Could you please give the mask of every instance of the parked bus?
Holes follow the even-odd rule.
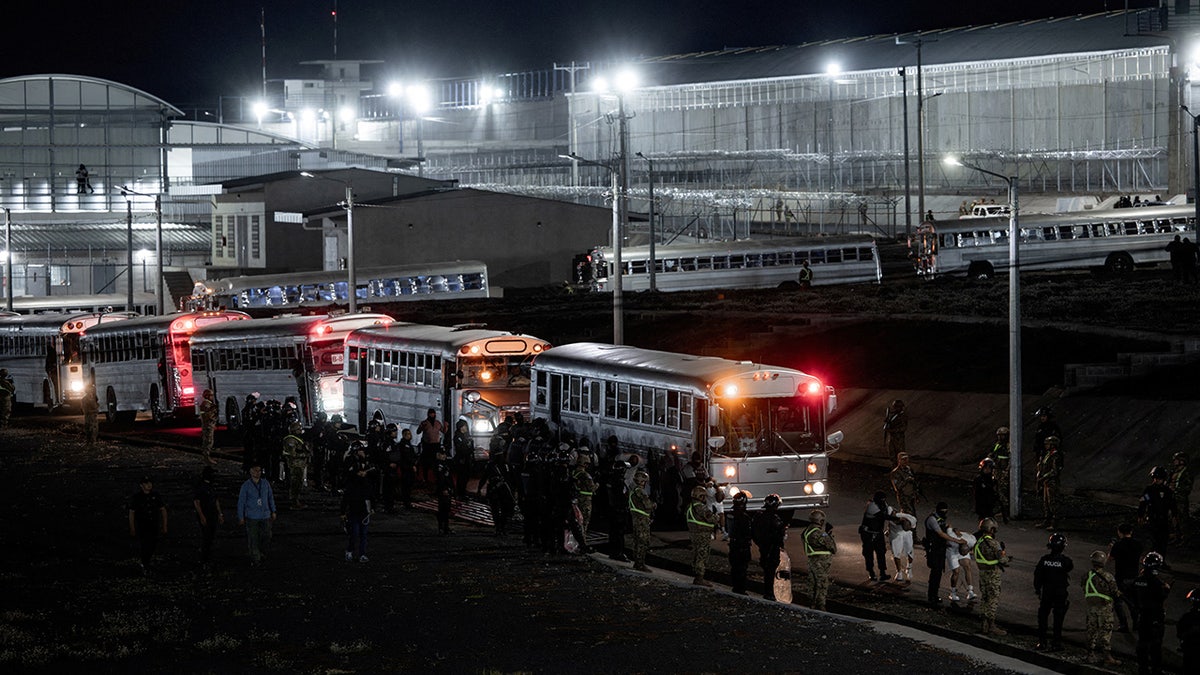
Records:
[[[250,319],[248,315],[241,312],[220,310],[216,311],[177,313],[160,316],[134,318],[119,322],[99,325],[84,334],[81,341],[84,368],[88,378],[95,386],[99,402],[109,421],[132,422],[138,411],[149,410],[157,423],[169,416],[190,416],[193,412],[196,395],[191,364],[189,339],[197,329],[212,324]]]
[[[796,287],[803,261],[808,261],[812,274],[811,285],[873,282],[877,283],[883,278],[875,241],[869,236],[839,235],[822,237],[760,239],[663,246],[658,246],[655,253],[656,287],[663,291],[674,291],[731,288],[757,288]],[[576,258],[576,283],[598,291],[611,291],[614,250],[604,246]],[[649,290],[649,246],[622,247],[622,289],[634,291]]]
[[[362,429],[376,410],[382,411],[388,421],[413,428],[426,418],[428,408],[438,410],[438,417],[452,429],[458,420],[467,420],[478,451],[477,459],[485,459],[491,436],[507,414],[529,412],[530,366],[533,357],[550,349],[550,344],[536,337],[471,326],[448,327],[399,323],[384,327],[358,330],[347,336],[344,391],[347,420]]]
[[[476,261],[454,261],[449,262],[360,269],[356,272],[359,302],[384,302],[431,299],[488,298],[487,264]],[[345,304],[348,299],[348,281],[346,271],[314,271],[284,274],[237,277],[205,282],[213,305],[240,309],[266,307],[272,308]]]
[[[114,310],[131,311],[143,315],[156,314],[156,297],[152,294],[138,292],[134,294],[134,304],[132,310],[126,307],[127,297],[123,294],[56,295],[42,296],[18,296],[13,298],[13,312],[21,314],[60,313],[114,313]]]
[[[199,329],[191,336],[191,358],[196,386],[213,390],[224,411],[224,423],[235,428],[241,425],[241,405],[248,394],[257,394],[261,400],[285,400],[290,396],[296,398],[303,424],[310,425],[316,413],[343,414],[342,380],[345,336],[358,328],[390,325],[394,319],[382,314],[356,314],[352,315],[288,316],[217,323]],[[196,397],[198,415],[200,400]]]
[[[651,467],[663,456],[673,457],[680,467],[696,449],[702,453],[710,476],[733,492],[746,491],[751,508],[761,508],[767,494],[778,493],[786,510],[829,505],[828,455],[844,437],[841,431],[826,436],[826,418],[836,407],[835,391],[815,377],[795,370],[740,361],[593,343],[578,343],[558,347],[536,357],[533,366],[532,416],[545,418],[560,431],[591,440],[593,447],[601,447],[614,436],[623,452],[639,454]]]
[[[1150,207],[1088,211],[1065,214],[1020,214],[1018,219],[1020,267],[1022,271],[1079,268],[1094,268],[1116,277],[1127,277],[1138,265],[1152,265],[1170,260],[1165,246],[1177,235],[1187,236],[1196,230],[1194,207],[1154,206]],[[963,273],[972,278],[989,278],[1009,267],[1009,218],[971,218],[923,223],[909,243],[918,274],[929,276]]]
[[[30,315],[16,315],[0,318],[0,367],[7,369],[16,386],[16,402],[50,409],[80,401],[86,389],[81,362],[80,340],[86,331],[101,324],[126,320],[137,315],[126,312],[71,312]]]

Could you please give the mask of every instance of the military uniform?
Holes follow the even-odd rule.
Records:
[[[908,420],[903,401],[897,400],[885,411],[884,430],[885,444],[891,456],[894,457],[900,453],[906,451],[906,433]]]
[[[897,499],[897,503],[902,511],[912,514],[917,513],[916,505],[920,490],[915,474],[911,466],[899,466],[891,471],[890,477]]]
[[[651,499],[642,488],[647,480],[643,479],[637,483],[638,488],[629,492],[629,508],[632,515],[633,533],[633,557],[635,570],[646,570],[645,561],[649,546],[651,520],[655,505]],[[703,570],[696,574],[699,578],[703,576]],[[693,546],[695,546],[695,537],[693,537]],[[704,557],[707,561],[707,552]]]
[[[1052,528],[1056,527],[1061,476],[1063,465],[1061,453],[1056,446],[1051,448],[1039,459],[1036,477],[1037,483],[1042,492],[1044,521],[1038,526]]]
[[[1006,523],[1010,514],[1009,507],[1010,477],[1010,446],[1007,438],[1002,441],[998,439],[988,454],[989,458],[993,460],[996,492],[997,498],[1001,512]]]
[[[1088,571],[1081,581],[1085,594],[1085,602],[1087,607],[1086,626],[1090,662],[1105,658],[1111,662],[1111,638],[1114,626],[1113,600],[1120,595],[1117,583],[1114,577],[1099,565]]]
[[[287,464],[289,501],[294,508],[299,508],[303,506],[300,502],[299,497],[303,485],[304,475],[311,455],[308,447],[302,438],[294,434],[290,434],[283,439],[283,456]]]
[[[690,535],[693,557],[694,584],[708,586],[713,585],[704,579],[717,517],[707,506],[703,499],[697,500],[694,495],[685,512]]]
[[[89,390],[83,397],[81,401],[81,406],[84,417],[84,421],[86,445],[90,447],[94,446],[98,441],[98,421],[99,405],[93,390]]]
[[[1001,635],[1006,633],[995,624],[996,613],[1001,591],[1001,575],[1005,557],[1005,553],[999,542],[990,534],[984,534],[978,538],[974,547],[974,559],[979,570],[979,581],[981,594],[980,613],[983,620],[983,633]]]
[[[593,497],[597,488],[597,484],[583,464],[576,467],[572,475],[577,491],[577,503],[582,519],[581,527],[585,536],[587,535],[593,510]]]
[[[200,409],[200,419],[202,428],[201,449],[205,459],[209,458],[214,446],[214,440],[219,408],[210,390],[205,390]]]
[[[830,582],[829,572],[832,561],[832,557],[836,552],[836,542],[831,532],[826,532],[815,524],[811,524],[803,533],[803,539],[806,555],[808,559],[810,582],[810,593],[812,600],[812,608],[824,611],[826,607],[827,593]]]
[[[0,370],[0,428],[6,428],[9,423],[16,393],[14,381],[9,375],[7,370]]]
[[[1175,534],[1177,541],[1182,542],[1184,534],[1187,530],[1188,521],[1190,513],[1190,494],[1193,488],[1194,480],[1187,465],[1185,456],[1180,460],[1181,452],[1176,457],[1176,461],[1168,483],[1172,490],[1176,505],[1177,516]]]

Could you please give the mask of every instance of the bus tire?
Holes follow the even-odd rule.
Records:
[[[1125,252],[1117,252],[1109,254],[1105,263],[1105,269],[1111,277],[1125,279],[1132,275],[1135,265],[1132,256]]]
[[[157,426],[163,424],[166,416],[161,406],[159,390],[157,385],[152,385],[149,398],[150,402],[150,410],[153,422]]]
[[[985,280],[993,278],[995,274],[993,266],[988,261],[975,261],[970,263],[967,273],[968,278],[975,280]]]
[[[237,400],[232,397],[226,399],[225,407],[226,425],[228,430],[232,432],[236,432],[240,430],[241,423],[240,420],[240,411]]]
[[[137,410],[127,410],[125,411],[118,411],[116,414],[116,420],[119,426],[132,426],[136,419],[137,414]]]
[[[788,280],[780,283],[777,288],[780,290],[789,291],[794,291],[799,290],[800,286],[798,282],[792,280]]]
[[[107,423],[111,424],[115,423],[118,419],[117,401],[114,389],[112,387],[108,387],[106,391],[106,395],[105,399],[106,403],[105,415]]]

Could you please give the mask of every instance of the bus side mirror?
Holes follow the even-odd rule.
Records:
[[[837,408],[837,396],[833,386],[827,386],[827,415],[833,413]]]
[[[716,451],[724,447],[727,439],[723,436],[715,436],[708,439],[708,445],[711,450]]]
[[[844,433],[840,430],[838,430],[829,435],[826,440],[826,452],[831,453],[836,452],[844,438]]]
[[[720,420],[720,406],[714,403],[708,406],[708,425],[711,427],[719,426]]]

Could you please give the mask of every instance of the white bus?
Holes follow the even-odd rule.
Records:
[[[1155,206],[1078,212],[1067,214],[1020,214],[1018,219],[1020,267],[1022,271],[1079,268],[1101,269],[1111,276],[1126,277],[1139,265],[1152,265],[1170,260],[1165,246],[1177,235],[1187,236],[1196,231],[1194,207]],[[1009,267],[1009,218],[971,218],[923,223],[909,243],[918,274],[930,276],[962,273],[972,278],[989,278]]]
[[[533,357],[551,348],[549,343],[536,337],[470,326],[448,327],[398,323],[386,327],[357,330],[346,337],[345,390],[346,420],[364,429],[369,415],[380,409],[388,421],[415,428],[432,408],[438,411],[438,417],[452,429],[458,420],[467,420],[478,451],[477,459],[485,459],[492,434],[507,413],[529,413],[530,367]]]
[[[135,312],[141,315],[156,314],[156,297],[152,294],[138,292],[134,294],[134,305],[131,311],[126,306],[127,297],[123,294],[59,295],[39,296],[18,296],[13,298],[13,311],[20,314],[35,314],[51,312],[60,313],[76,312],[83,313],[114,313],[114,309]]]
[[[102,313],[94,312],[28,314],[0,318],[0,367],[7,369],[16,386],[16,402],[41,407],[52,408],[80,401],[86,389],[81,362],[80,339],[84,332],[100,324],[125,320],[137,315],[126,312]]]
[[[822,237],[761,239],[662,246],[657,246],[655,254],[656,285],[659,290],[672,291],[735,288],[759,288],[796,287],[803,261],[808,261],[812,274],[811,285],[880,282],[882,273],[875,241],[870,236],[838,235]],[[589,285],[595,291],[611,291],[614,250],[604,246],[576,259],[576,284]],[[639,291],[649,289],[649,246],[622,247],[622,286],[624,290]]]
[[[594,343],[578,343],[557,347],[535,358],[533,369],[532,416],[545,418],[561,431],[592,440],[592,447],[601,447],[614,436],[623,452],[636,453],[648,461],[671,455],[681,467],[697,449],[703,453],[709,474],[732,492],[748,491],[750,507],[760,509],[767,494],[779,494],[786,510],[829,505],[828,455],[844,437],[841,431],[826,436],[826,418],[836,407],[835,390],[801,371],[746,362]]]
[[[391,325],[392,318],[382,314],[357,314],[353,315],[286,316],[219,323],[200,328],[190,337],[191,357],[196,387],[212,389],[224,412],[223,421],[232,428],[240,426],[241,405],[247,395],[257,393],[261,400],[285,400],[290,396],[296,398],[303,423],[309,426],[317,413],[343,414],[342,380],[345,338],[349,332],[360,328]],[[198,415],[200,400],[196,398]]]
[[[98,399],[109,421],[132,422],[138,411],[149,410],[157,423],[169,416],[192,416],[196,395],[192,372],[189,339],[198,328],[211,324],[250,319],[244,312],[219,311],[177,313],[160,316],[134,318],[119,322],[102,324],[86,332],[80,341],[86,375],[95,386]]]
[[[358,301],[363,302],[385,302],[432,299],[488,298],[487,264],[477,261],[452,261],[448,262],[360,269],[356,271]],[[205,282],[212,304],[239,309],[265,307],[276,308],[346,304],[348,297],[347,272],[334,270],[237,277]]]

